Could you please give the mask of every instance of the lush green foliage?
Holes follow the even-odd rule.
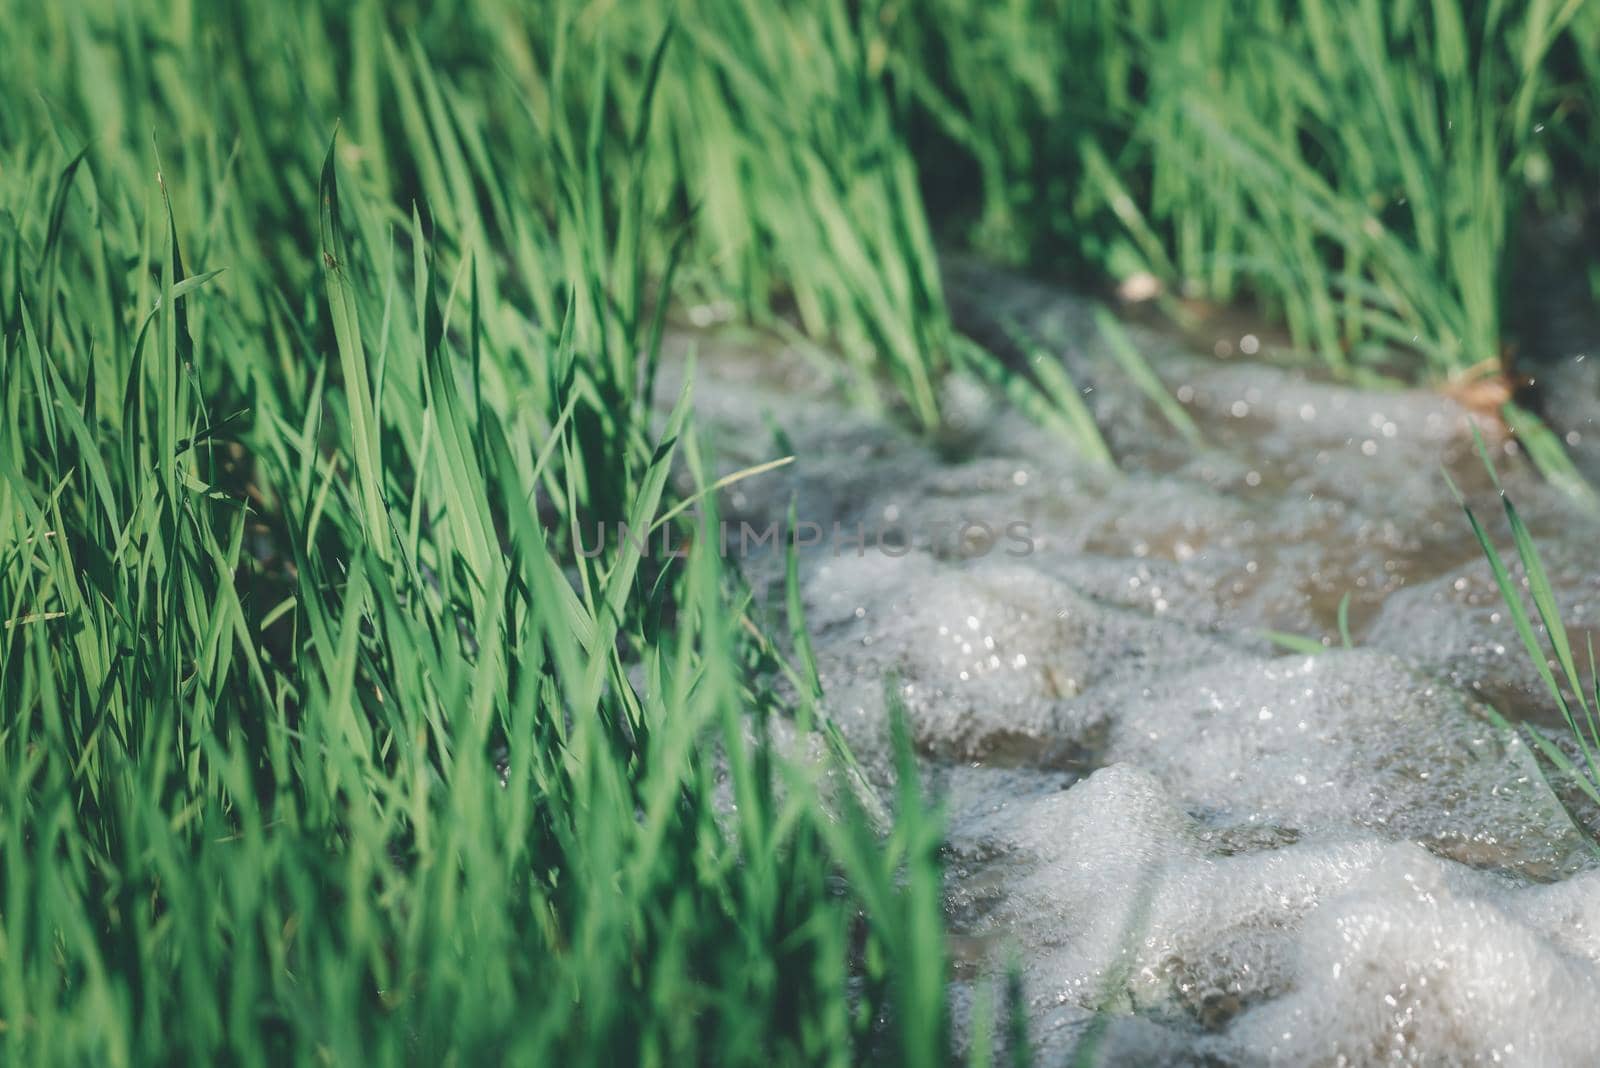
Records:
[[[648,528],[669,513],[669,470],[701,471],[685,397],[658,436],[647,411],[677,218],[649,183],[656,38],[634,80],[608,78],[594,27],[477,4],[473,33],[386,25],[383,6],[79,4],[12,19],[0,195],[5,229],[0,328],[0,707],[0,1058],[9,1063],[603,1063],[940,1061],[946,1048],[937,822],[924,813],[909,761],[890,811],[830,760],[803,760],[773,739],[811,734],[814,669],[782,660],[738,584],[710,555],[666,562],[627,539],[595,561],[571,553],[571,525],[601,517]],[[768,680],[790,676],[800,697],[779,703]]]
[[[1121,278],[1145,272],[1183,296],[1229,301],[1247,294],[1285,314],[1297,343],[1339,371],[1398,366],[1397,353],[1432,378],[1461,377],[1500,368],[1505,271],[1512,226],[1535,191],[1553,181],[1544,123],[1580,129],[1577,102],[1594,83],[1594,44],[1582,31],[1563,38],[1582,0],[1501,3],[1314,0],[1204,4],[1168,0],[987,3],[939,0],[906,11],[900,69],[944,136],[972,157],[984,195],[979,236],[994,250],[1046,264],[1079,259]],[[1566,167],[1558,177],[1577,189],[1592,170]]]
[[[954,331],[942,291],[928,213],[976,222],[955,236],[1017,262],[1158,277],[1172,292],[1281,308],[1298,340],[1341,372],[1382,365],[1448,378],[1499,357],[1511,226],[1534,191],[1584,172],[1598,77],[1594,10],[1576,4],[1042,0],[729,0],[181,3],[83,0],[0,10],[0,661],[0,1059],[8,1063],[752,1062],[939,1061],[949,1054],[936,816],[925,810],[903,745],[898,797],[875,798],[823,722],[795,592],[778,627],[714,558],[661,561],[626,541],[592,561],[572,553],[572,531],[602,519],[683,528],[704,467],[686,397],[665,425],[652,415],[661,332],[673,305],[714,305],[827,344],[852,395],[926,430],[939,422],[939,376],[956,363],[987,378],[1095,463],[1113,460],[1081,396],[1040,340],[1021,336],[1029,381]],[[1179,433],[1199,434],[1108,316],[1106,342]]]
[[[1500,410],[1547,476],[1587,504],[1595,497],[1535,413],[1513,406],[1516,338],[1508,317],[1516,225],[1536,209],[1586,210],[1595,172],[1593,143],[1600,79],[1594,5],[1578,0],[1400,0],[1250,0],[1234,4],[1127,0],[934,0],[896,10],[892,67],[920,122],[911,125],[926,187],[975,186],[979,207],[968,237],[992,254],[1051,270],[1074,268],[1160,291],[1168,312],[1186,318],[1185,299],[1227,303],[1244,299],[1284,318],[1295,348],[1334,373],[1362,380],[1423,379],[1443,384],[1479,411]],[[963,203],[947,192],[934,202]]]

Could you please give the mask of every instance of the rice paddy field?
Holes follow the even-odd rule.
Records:
[[[1600,980],[1600,571],[1600,5],[1591,0],[549,0],[89,0],[44,4],[0,3],[0,1063],[22,1065],[796,1064],[1133,1065],[1596,1064]]]

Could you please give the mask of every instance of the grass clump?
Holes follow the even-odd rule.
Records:
[[[1554,592],[1533,539],[1510,497],[1506,495],[1486,451],[1482,455],[1499,495],[1512,538],[1515,556],[1525,575],[1525,586],[1546,641],[1541,642],[1521,592],[1504,559],[1471,509],[1461,503],[1487,561],[1515,629],[1544,686],[1560,712],[1578,759],[1572,759],[1565,749],[1533,727],[1522,731],[1552,767],[1589,801],[1600,806],[1600,680],[1591,639],[1586,651],[1589,679],[1586,685],[1579,672],[1579,661],[1555,600]]]
[[[1171,2],[987,5],[941,0],[920,10],[903,34],[907,75],[943,136],[973,157],[981,186],[984,230],[1014,234],[1013,250],[1036,263],[1077,259],[1119,278],[1145,272],[1185,296],[1226,302],[1247,295],[1283,313],[1297,344],[1340,372],[1393,364],[1396,351],[1418,376],[1444,381],[1499,370],[1503,346],[1506,269],[1514,223],[1530,203],[1531,177],[1550,178],[1542,131],[1563,102],[1549,56],[1582,5],[1548,0],[1523,5],[1325,0],[1292,5],[1270,0],[1222,6]],[[1003,44],[1008,59],[998,67],[983,50]]]
[[[673,161],[686,198],[695,205],[703,258],[746,307],[758,311],[791,303],[800,324],[814,336],[831,338],[847,356],[857,397],[872,398],[871,373],[886,372],[921,428],[938,423],[937,377],[950,359],[953,337],[913,159],[900,129],[901,119],[887,83],[886,5],[835,0],[795,5],[752,5],[736,0],[712,0],[685,8],[676,22],[687,45],[670,57],[676,68],[665,80],[662,107],[665,135],[677,146]]]
[[[983,377],[1097,464],[1113,459],[1079,391],[1044,344],[1015,330],[1028,363],[1020,375],[958,334],[946,307],[928,213],[974,214],[973,243],[1017,261],[1159,277],[1170,291],[1279,306],[1300,342],[1342,373],[1389,365],[1372,350],[1399,347],[1420,375],[1469,377],[1502,352],[1505,265],[1555,79],[1593,79],[1593,48],[1561,35],[1594,20],[1571,3],[1380,5],[1371,0],[1244,4],[744,2],[334,4],[313,0],[222,5],[90,0],[27,10],[0,30],[0,301],[0,971],[0,1058],[9,1063],[826,1062],[934,1063],[951,1058],[936,814],[924,808],[904,737],[892,804],[868,791],[820,708],[792,570],[786,643],[714,555],[662,560],[627,539],[590,560],[573,549],[600,522],[692,533],[691,503],[715,504],[686,396],[665,417],[656,386],[662,336],[677,308],[707,304],[830,343],[854,395],[935,429],[942,374],[955,365]],[[1199,433],[1111,318],[1098,330],[1178,435]],[[1558,183],[1581,152],[1553,155]]]
[[[462,38],[387,33],[378,5],[191,8],[167,18],[154,6],[84,4],[17,21],[29,55],[8,76],[52,91],[5,116],[0,269],[0,810],[0,1059],[8,1063],[761,1063],[936,1062],[949,1058],[936,816],[924,810],[906,745],[890,815],[836,785],[835,759],[800,760],[816,714],[811,690],[784,701],[769,680],[788,672],[738,582],[710,552],[664,561],[626,539],[589,561],[573,552],[573,532],[600,517],[643,530],[675,512],[669,472],[699,469],[687,396],[663,425],[650,417],[651,382],[672,271],[673,206],[651,191],[644,137],[657,89],[558,63],[570,27],[536,43],[545,81],[478,97],[473,66],[443,71]],[[266,54],[300,57],[295,79],[256,65]],[[340,102],[348,123],[328,148]]]
[[[1259,119],[1255,110],[1189,96],[1181,105],[1200,131],[1233,157],[1249,218],[1266,221],[1245,252],[1253,287],[1268,277],[1298,339],[1343,370],[1375,341],[1413,353],[1435,380],[1500,373],[1510,230],[1528,197],[1522,171],[1534,148],[1535,104],[1539,99],[1543,57],[1570,14],[1541,3],[1506,12],[1494,4],[1481,16],[1460,5],[1390,7],[1365,0],[1359,4],[1315,3],[1306,9],[1304,48],[1284,50],[1260,38],[1245,46],[1261,52],[1280,112]],[[1283,212],[1282,225],[1271,225],[1272,212]]]
[[[1538,212],[1571,212],[1593,181],[1593,154],[1585,148],[1597,82],[1592,13],[1580,0],[1543,0],[1522,4],[1356,0],[1261,0],[1225,5],[1153,0],[1137,3],[937,0],[900,13],[893,23],[897,74],[922,118],[909,129],[921,157],[940,161],[922,174],[932,200],[962,202],[952,183],[979,206],[966,234],[987,251],[1038,268],[1118,281],[1128,293],[1158,291],[1168,312],[1186,321],[1191,302],[1250,302],[1285,321],[1296,353],[1341,377],[1376,383],[1410,380],[1436,383],[1477,412],[1500,418],[1530,444],[1542,472],[1585,503],[1594,498],[1558,443],[1526,406],[1516,407],[1515,326],[1509,322],[1518,225]]]

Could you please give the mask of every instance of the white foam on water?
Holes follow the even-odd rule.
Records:
[[[1058,1062],[1091,1040],[1110,1064],[1600,1064],[1600,1037],[1585,1010],[1600,996],[1600,868],[1522,741],[1495,726],[1484,701],[1510,716],[1553,722],[1440,467],[1447,466],[1504,544],[1463,410],[1429,390],[1366,392],[1268,365],[1198,359],[1145,330],[1131,332],[1201,425],[1204,447],[1181,441],[1099,343],[1087,303],[999,276],[962,276],[952,291],[992,316],[1021,322],[1063,357],[1117,455],[1120,471],[1095,470],[1057,440],[957,381],[945,397],[958,425],[931,442],[850,408],[792,358],[703,344],[697,393],[702,429],[728,471],[793,451],[797,462],[723,494],[727,514],[767,523],[788,511],[826,527],[1028,522],[1034,546],[1024,557],[917,543],[902,556],[823,545],[801,554],[804,602],[831,713],[875,783],[889,781],[886,685],[898,689],[931,789],[948,811],[949,913],[961,965],[951,995],[958,1027],[966,1027],[978,989],[1015,958],[1023,972],[1032,1039],[1045,1062]],[[1549,558],[1558,601],[1582,627],[1595,605],[1594,524],[1508,457],[1501,471]],[[1264,628],[1334,641],[1336,605],[1348,594],[1357,650],[1279,655]],[[744,561],[756,588],[772,594],[783,571],[779,556]]]
[[[1600,981],[1595,930],[1600,873],[1588,872],[1556,886],[1528,885],[1441,859],[1416,845],[1353,832],[1238,853],[1183,812],[1153,775],[1129,765],[1112,765],[1069,789],[994,821],[988,846],[1017,866],[1005,903],[985,919],[1027,949],[1025,978],[1039,1018],[1070,1005],[1058,1044],[1067,1049],[1082,1037],[1093,1009],[1139,1015],[1170,1033],[1165,1042],[1230,1063],[1475,1063],[1584,1064],[1594,1054],[1594,1036],[1579,1025]]]
[[[1245,1013],[1227,1030],[1221,1047],[1283,1063],[1363,1064],[1367,1063],[1593,1065],[1597,1047],[1590,1014],[1600,991],[1600,971],[1593,960],[1563,951],[1563,931],[1536,923],[1537,911],[1517,908],[1529,891],[1471,892],[1431,857],[1415,857],[1408,863],[1381,867],[1307,918],[1293,958],[1294,989]],[[1591,873],[1574,882],[1590,898],[1600,889]]]

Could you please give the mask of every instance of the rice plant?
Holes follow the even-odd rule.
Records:
[[[1171,296],[1224,303],[1246,299],[1285,320],[1297,349],[1338,375],[1369,380],[1398,377],[1436,382],[1475,409],[1494,416],[1514,396],[1515,376],[1506,312],[1516,227],[1559,158],[1561,184],[1580,189],[1593,173],[1587,151],[1550,152],[1547,141],[1583,136],[1582,104],[1596,82],[1590,18],[1580,0],[1540,0],[1529,4],[1384,3],[1379,0],[1261,0],[1238,4],[1021,2],[996,5],[943,0],[902,15],[897,62],[910,91],[929,117],[928,149],[969,156],[983,207],[974,236],[991,250],[1037,266],[1087,268],[1120,280],[1158,281]],[[1562,452],[1546,450],[1540,468],[1563,485],[1580,484]],[[1506,420],[1537,434],[1533,413],[1505,411]],[[925,174],[930,185],[957,168]]]
[[[884,4],[829,0],[811,4],[750,5],[739,0],[711,0],[684,7],[677,24],[687,44],[672,57],[678,68],[666,81],[662,134],[679,147],[672,160],[685,197],[695,204],[706,259],[749,309],[768,309],[779,294],[791,302],[799,321],[812,335],[832,339],[850,359],[856,398],[872,399],[871,375],[885,371],[924,430],[938,424],[937,377],[949,361],[954,340],[944,303],[937,260],[917,184],[917,166],[900,132],[900,117],[887,84]]]
[[[1291,6],[1274,0],[1232,5],[1167,3],[975,5],[946,0],[908,21],[905,64],[934,117],[978,159],[988,218],[1019,227],[1087,228],[1096,236],[1078,247],[1117,275],[1146,271],[1184,294],[1226,301],[1247,293],[1282,310],[1298,343],[1341,371],[1378,359],[1378,346],[1401,351],[1428,377],[1449,380],[1500,368],[1505,269],[1511,227],[1527,197],[1524,168],[1536,151],[1551,84],[1545,59],[1582,4],[1547,0],[1525,5],[1383,4],[1375,0],[1323,0]],[[1049,170],[1075,177],[1040,219],[1041,173]],[[1005,43],[1004,74],[980,62],[979,48]],[[982,31],[998,23],[1027,28],[1008,37]],[[986,136],[990,129],[1036,131],[1032,138]]]
[[[1565,0],[1515,5],[1324,0],[1251,4],[656,0],[169,4],[145,0],[8,8],[0,31],[0,578],[0,1061],[7,1063],[937,1063],[953,1059],[936,809],[925,801],[901,725],[893,796],[878,796],[824,716],[792,561],[785,605],[764,606],[714,554],[661,559],[627,538],[590,559],[574,546],[599,521],[690,534],[723,485],[696,444],[692,394],[660,396],[661,338],[684,308],[707,304],[838,353],[829,369],[855,398],[928,433],[939,427],[941,375],[974,372],[1094,464],[1114,461],[1089,410],[1044,341],[1017,327],[1023,374],[986,353],[952,325],[938,263],[945,243],[1101,283],[1142,271],[1178,295],[1259,301],[1339,374],[1378,369],[1467,384],[1502,371],[1506,262],[1545,120],[1593,95],[1593,9]],[[1188,441],[1200,433],[1111,318],[1097,322],[1122,367]],[[1565,636],[1556,649],[1571,729],[1600,746]],[[1560,444],[1517,408],[1506,410],[1543,468],[1560,476]],[[1577,118],[1550,159],[1563,188],[1586,163]],[[1552,636],[1560,624],[1537,582],[1534,603]],[[1013,1011],[1011,1051],[1029,1046]]]
[[[1533,539],[1510,497],[1505,492],[1480,439],[1480,451],[1499,495],[1511,534],[1516,561],[1520,563],[1526,580],[1527,599],[1482,524],[1457,493],[1475,536],[1485,556],[1514,627],[1545,688],[1561,714],[1578,759],[1537,729],[1529,728],[1522,732],[1560,775],[1594,804],[1600,805],[1600,675],[1597,671],[1592,638],[1587,646],[1588,683],[1580,676],[1580,661],[1562,619],[1548,577]],[[1525,602],[1530,599],[1546,640],[1541,642]],[[1552,671],[1552,661],[1560,673]]]
[[[640,233],[659,218],[635,155],[653,100],[583,71],[581,101],[485,116],[417,42],[375,31],[338,70],[336,42],[376,29],[380,8],[259,7],[158,18],[154,7],[84,5],[26,19],[34,56],[11,74],[67,90],[7,115],[0,266],[0,762],[0,1058],[7,1063],[442,1063],[937,1062],[948,1057],[937,819],[924,808],[903,741],[899,796],[887,807],[829,786],[833,761],[801,760],[776,739],[817,722],[813,698],[781,701],[771,680],[789,670],[775,642],[753,637],[747,595],[712,553],[653,560],[627,540],[591,561],[572,552],[573,528],[597,514],[645,528],[674,514],[667,473],[696,459],[687,395],[662,426],[650,418],[649,385],[671,278]],[[304,83],[247,75],[259,45],[306,56]],[[525,174],[487,149],[499,122],[527,124],[513,148],[540,153]],[[332,82],[348,75],[354,118],[335,136]],[[565,179],[544,198],[529,195],[541,172]],[[208,90],[207,64],[232,72]]]

